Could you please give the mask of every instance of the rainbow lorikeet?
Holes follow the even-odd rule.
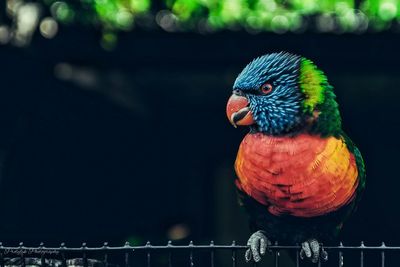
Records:
[[[235,126],[249,125],[250,131],[244,138],[240,146],[235,164],[237,177],[236,184],[241,202],[249,214],[252,234],[248,242],[249,248],[246,252],[246,260],[258,262],[271,241],[278,241],[282,244],[301,244],[300,256],[310,258],[312,262],[317,262],[320,258],[327,259],[327,255],[319,243],[333,241],[338,234],[346,218],[353,212],[365,186],[365,169],[361,153],[341,128],[341,119],[333,88],[322,71],[311,61],[301,56],[281,52],[269,54],[256,58],[246,66],[238,76],[233,86],[233,93],[228,102],[226,111],[230,122]]]

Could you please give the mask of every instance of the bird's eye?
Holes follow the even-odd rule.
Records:
[[[273,87],[270,83],[266,82],[268,83],[264,83],[260,88],[261,93],[265,95],[271,93],[273,88]]]

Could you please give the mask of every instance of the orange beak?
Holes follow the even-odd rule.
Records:
[[[229,99],[227,104],[226,111],[227,116],[232,125],[236,128],[238,124],[239,125],[251,125],[255,123],[251,112],[249,107],[249,103],[246,97],[235,94],[233,94]]]

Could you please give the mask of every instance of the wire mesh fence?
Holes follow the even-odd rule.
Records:
[[[192,241],[187,245],[174,245],[171,241],[166,245],[153,245],[149,242],[141,246],[131,246],[128,242],[123,246],[110,246],[106,243],[100,247],[89,247],[84,243],[79,247],[66,247],[64,243],[57,247],[46,247],[43,243],[36,247],[28,247],[21,243],[17,246],[3,246],[0,242],[0,267],[32,267],[36,266],[67,267],[153,267],[158,266],[173,267],[184,266],[188,267],[201,266],[215,267],[220,266],[252,266],[244,262],[244,252],[249,246],[238,245],[234,242],[229,245],[217,245],[212,242],[207,245],[195,245]],[[353,258],[347,266],[379,266],[383,267],[387,266],[387,254],[396,254],[400,257],[400,247],[387,246],[383,243],[378,246],[365,246],[363,242],[358,246],[345,246],[341,243],[337,246],[327,246],[322,248],[329,253],[329,260],[330,266],[344,266],[344,256]],[[294,266],[298,267],[304,264],[299,255],[300,246],[283,246],[276,243],[269,247],[267,266],[278,267]],[[284,250],[293,256],[291,261],[283,260],[287,255],[283,254]],[[326,266],[326,262],[320,261],[313,266]],[[400,266],[398,258],[392,266]],[[373,258],[366,254],[375,256],[370,265],[367,261]],[[254,267],[261,264],[253,263]]]

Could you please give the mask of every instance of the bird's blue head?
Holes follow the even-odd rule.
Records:
[[[292,132],[302,127],[314,117],[318,117],[318,106],[324,102],[324,92],[327,87],[327,83],[326,78],[322,72],[316,68],[312,62],[300,56],[282,52],[269,54],[256,58],[246,66],[238,76],[233,86],[233,93],[228,102],[227,109],[227,114],[229,119],[234,126],[239,125],[249,125],[257,131],[273,135],[278,135]]]

